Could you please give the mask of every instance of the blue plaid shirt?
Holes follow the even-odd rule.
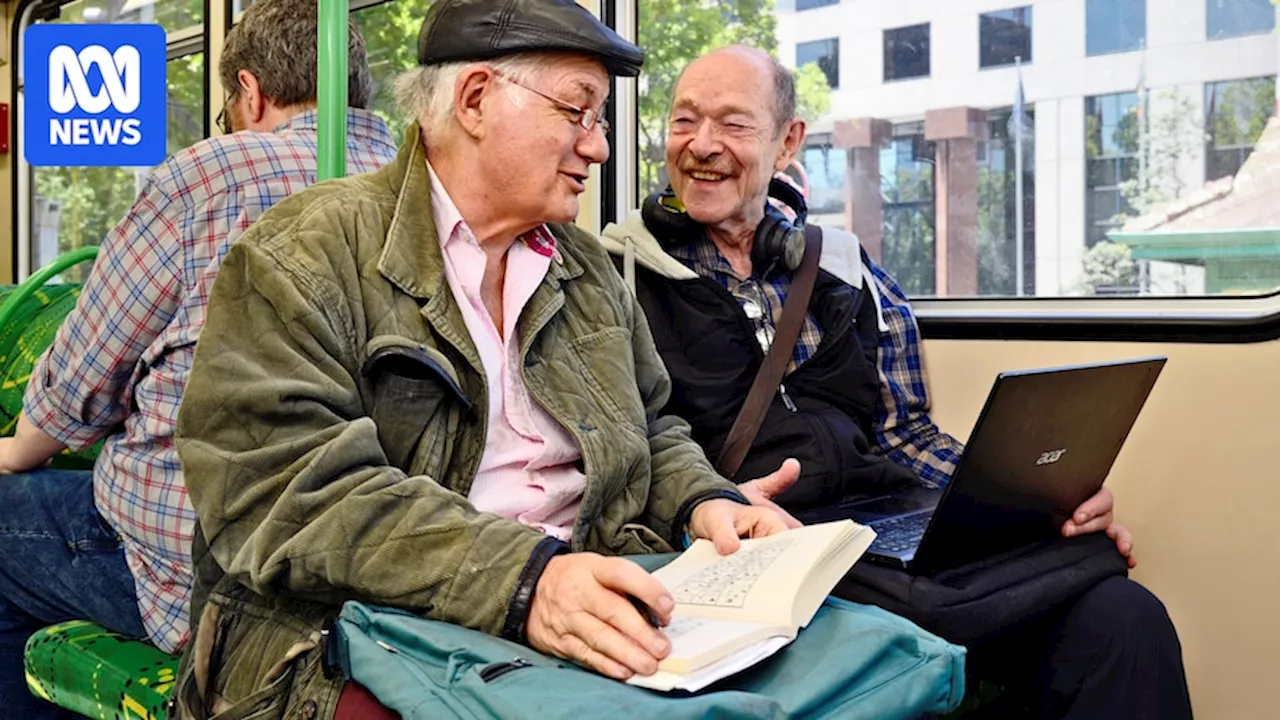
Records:
[[[873,261],[868,260],[867,267],[873,277],[881,311],[887,330],[881,333],[878,352],[878,366],[881,394],[873,424],[873,440],[879,453],[912,470],[927,487],[942,487],[948,483],[963,450],[963,444],[939,429],[930,417],[926,373],[922,362],[919,330],[908,298],[891,276]],[[671,247],[668,252],[701,276],[714,279],[731,292],[746,279],[738,277],[727,260],[709,240]],[[776,328],[791,278],[791,273],[780,273],[769,280],[758,280],[770,306],[766,315]],[[822,330],[810,315],[801,331],[788,373],[812,356],[822,340]]]

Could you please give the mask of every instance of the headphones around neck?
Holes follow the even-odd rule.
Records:
[[[770,180],[768,197],[779,201],[795,212],[796,218],[794,224],[782,211],[766,200],[764,217],[756,229],[752,247],[752,261],[754,272],[762,278],[774,273],[776,263],[781,262],[785,269],[792,271],[799,267],[805,250],[804,223],[807,216],[807,205],[800,191],[788,183],[775,177]],[[678,245],[696,241],[705,235],[705,228],[689,216],[669,185],[664,191],[647,196],[641,207],[642,218],[646,226],[664,246]]]

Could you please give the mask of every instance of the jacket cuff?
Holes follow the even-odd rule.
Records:
[[[688,526],[693,512],[699,504],[709,500],[718,499],[726,499],[746,505],[751,505],[745,496],[735,490],[721,489],[715,489],[696,494],[682,504],[676,514],[673,522],[671,543],[672,547],[687,548],[691,542],[691,536],[688,531]]]
[[[527,645],[526,630],[528,616],[534,594],[541,575],[550,559],[560,554],[567,554],[570,550],[569,545],[555,538],[548,536],[537,544],[518,578],[514,594],[509,604],[502,633],[504,639]]]

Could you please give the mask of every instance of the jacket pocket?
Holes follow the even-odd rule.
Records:
[[[626,523],[621,527],[620,535],[622,542],[618,551],[618,555],[636,555],[659,554],[675,552],[671,545],[656,532],[649,527],[636,523]]]
[[[646,436],[647,423],[644,405],[637,386],[635,361],[629,329],[617,325],[575,338],[570,343],[590,391],[606,414],[616,421],[624,424]]]
[[[456,403],[465,410],[472,408],[472,401],[463,390],[452,364],[438,351],[405,338],[378,337],[372,340],[366,348],[367,355],[361,371],[372,392],[370,415],[378,429],[379,438],[391,464],[407,471],[419,445],[423,442],[441,445],[440,452],[444,452],[448,408]],[[444,460],[438,453],[429,453],[443,464]]]

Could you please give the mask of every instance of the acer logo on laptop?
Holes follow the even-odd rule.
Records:
[[[31,165],[122,166],[150,166],[162,162],[166,154],[166,128],[165,33],[159,25],[35,25],[27,29],[24,39],[24,59],[26,78],[24,113],[25,156]]]
[[[1041,466],[1051,464],[1056,462],[1066,453],[1066,448],[1053,450],[1042,453],[1036,461],[1036,466]]]

